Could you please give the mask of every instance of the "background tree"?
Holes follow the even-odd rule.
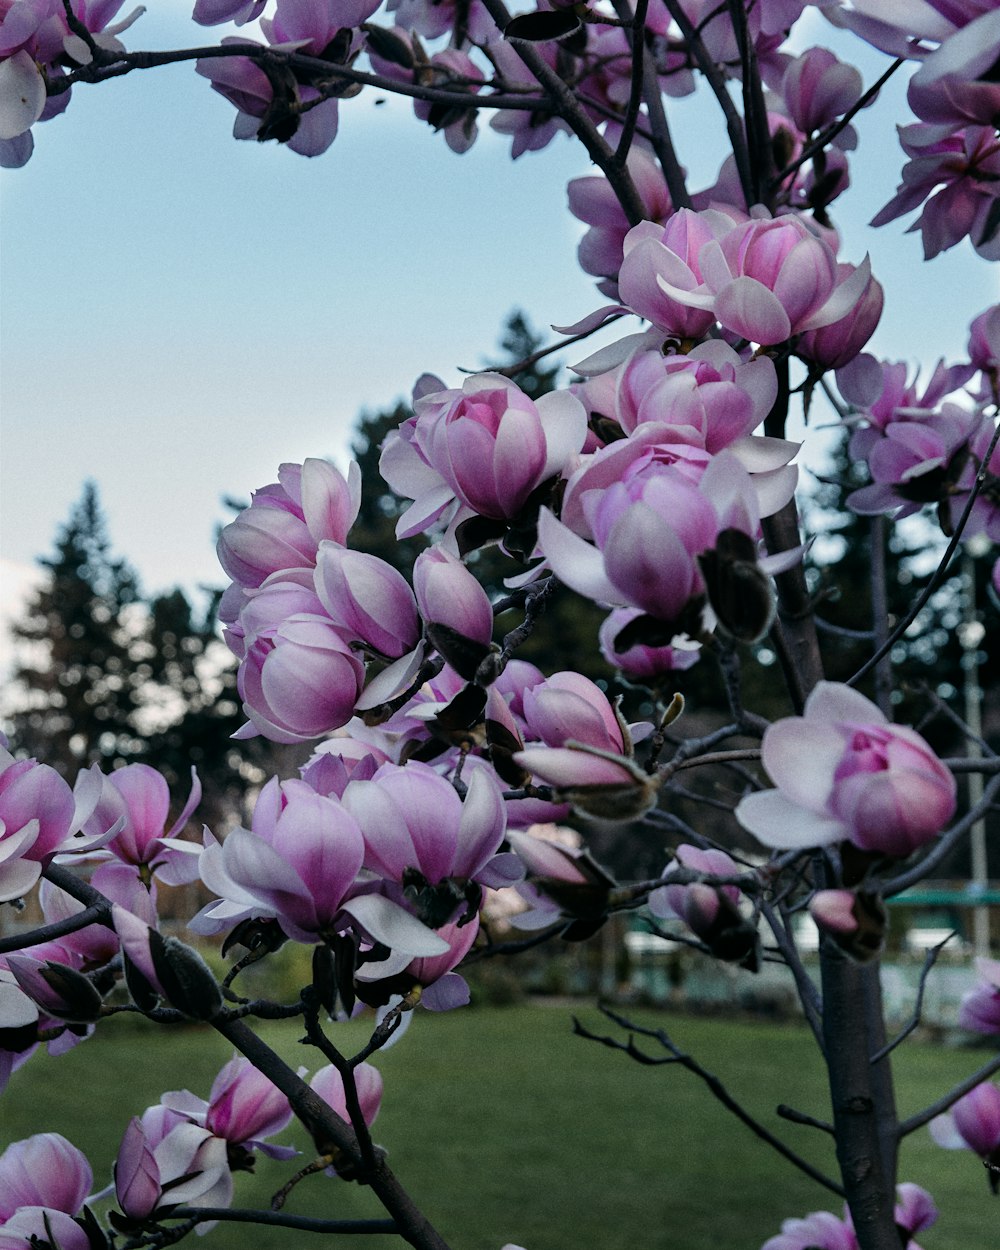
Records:
[[[96,762],[105,771],[140,761],[160,769],[180,803],[187,792],[193,765],[204,785],[200,817],[215,829],[239,819],[248,789],[263,781],[263,765],[284,757],[261,738],[238,751],[230,737],[245,721],[237,693],[234,660],[218,636],[215,620],[218,594],[210,593],[205,611],[200,615],[179,587],[145,600],[137,573],[125,559],[113,555],[96,483],[86,482],[81,498],[57,535],[54,554],[39,560],[47,575],[11,631],[20,644],[14,669],[15,705],[7,720],[18,752],[46,760],[68,777]]]
[[[56,537],[54,554],[38,560],[48,575],[27,606],[26,616],[12,627],[15,638],[30,646],[20,649],[13,676],[23,693],[23,704],[11,717],[13,736],[24,752],[44,757],[65,776],[93,763],[112,768],[142,757],[145,748],[136,731],[136,717],[142,705],[143,674],[136,667],[133,650],[139,632],[140,593],[137,575],[125,560],[113,558],[95,483],[87,482],[81,498]]]

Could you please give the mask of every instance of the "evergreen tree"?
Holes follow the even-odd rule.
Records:
[[[135,728],[135,716],[141,705],[142,676],[136,672],[132,649],[142,626],[138,578],[124,559],[113,559],[95,484],[87,482],[81,499],[56,537],[54,554],[39,561],[49,574],[28,605],[26,617],[12,628],[15,637],[28,645],[13,674],[22,691],[22,706],[11,717],[14,740],[18,748],[46,760],[67,777],[95,762],[107,768],[139,759],[145,750]]]
[[[113,557],[95,485],[90,482],[57,535],[54,554],[39,561],[48,574],[12,632],[22,644],[14,674],[17,705],[9,717],[12,745],[18,752],[44,760],[73,782],[78,770],[95,763],[105,772],[130,763],[145,762],[162,772],[179,804],[185,800],[194,766],[204,787],[199,817],[215,829],[240,817],[247,788],[264,780],[263,764],[275,765],[275,747],[258,739],[237,747],[230,738],[244,721],[236,688],[235,661],[215,631],[217,593],[202,617],[179,588],[143,601],[136,573],[124,559]]]

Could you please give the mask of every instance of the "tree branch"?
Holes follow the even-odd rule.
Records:
[[[636,1025],[605,1006],[600,1006],[601,1012],[630,1035],[628,1042],[624,1043],[615,1038],[595,1034],[586,1029],[577,1018],[573,1018],[574,1032],[579,1036],[627,1054],[636,1061],[650,1066],[675,1063],[685,1068],[700,1078],[716,1099],[758,1137],[794,1166],[818,1183],[839,1196],[844,1198],[844,1189],[835,1181],[806,1161],[752,1116],[731,1095],[718,1077],[708,1071],[692,1057],[679,1049],[664,1030],[655,1030]],[[647,1055],[635,1045],[634,1034],[656,1040],[669,1054],[659,1058]]]

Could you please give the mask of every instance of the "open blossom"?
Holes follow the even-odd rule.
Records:
[[[464,801],[460,799],[453,785],[428,766],[412,760],[404,767],[386,762],[369,781],[353,781],[344,791],[343,804],[359,824],[364,840],[364,866],[390,881],[404,883],[408,871],[417,870],[429,885],[436,885],[451,877],[463,883],[473,878],[493,885],[489,866],[503,839],[507,820],[499,785],[488,769],[477,769],[472,775]]]
[[[630,356],[619,372],[616,390],[615,414],[624,431],[631,434],[641,422],[657,422],[669,427],[678,442],[689,442],[714,454],[747,435],[764,421],[777,396],[777,378],[773,362],[766,355],[744,363],[732,348],[717,339],[696,346],[688,355],[665,356],[659,351],[639,351]]]
[[[327,461],[311,457],[302,464],[282,464],[277,482],[261,488],[253,493],[251,504],[222,530],[216,549],[221,566],[237,585],[246,589],[259,587],[271,574],[283,570],[315,566],[320,541],[329,540],[343,545],[360,508],[360,468],[352,461],[347,479]]]
[[[201,797],[201,784],[192,768],[192,787],[186,803],[169,830],[165,830],[170,799],[167,783],[155,769],[143,764],[130,764],[106,776],[97,773],[101,780],[101,796],[92,815],[83,826],[83,832],[98,835],[118,822],[121,830],[101,848],[123,863],[157,876],[164,884],[176,885],[197,880],[199,845],[178,837],[191,817]]]
[[[641,457],[629,445],[614,444],[570,480],[559,521],[544,507],[540,513],[539,544],[556,575],[579,594],[610,607],[637,607],[657,623],[658,636],[644,636],[640,641],[668,645],[677,634],[696,638],[719,621],[737,637],[757,638],[770,621],[772,594],[765,575],[799,559],[801,552],[789,552],[757,562],[755,545],[761,509],[751,477],[729,449],[713,457],[705,469],[682,447],[647,448]],[[773,512],[794,490],[795,469],[780,470],[767,504]],[[742,591],[736,596],[729,591],[738,564]],[[631,456],[620,474],[606,471]],[[656,427],[651,427],[650,444],[656,439]],[[591,500],[585,499],[585,490],[595,492]]]
[[[955,812],[956,781],[921,736],[911,729],[891,724],[873,703],[846,685],[821,681],[807,699],[804,716],[782,719],[765,730],[762,747],[763,766],[778,788],[745,796],[736,809],[737,820],[765,845],[778,849],[802,848],[849,840],[861,849],[893,856],[905,856],[937,835]]]
[[[416,501],[400,520],[396,533],[403,538],[422,531],[455,502],[472,513],[503,522],[517,516],[538,484],[560,473],[582,446],[586,435],[586,415],[581,404],[567,391],[550,392],[535,402],[514,383],[498,374],[488,373],[469,377],[461,388],[426,394],[415,401],[416,415],[386,439],[379,469],[395,491]]]
[[[940,411],[911,421],[897,419],[887,426],[882,437],[873,441],[866,440],[868,465],[874,482],[849,494],[846,504],[861,516],[893,511],[897,517],[911,515],[925,505],[945,501],[957,504],[959,513],[965,501],[958,503],[957,490],[964,471],[968,466],[973,477],[977,467],[969,465],[969,452],[978,427],[984,426],[980,414],[955,404],[945,403]],[[985,528],[988,517],[982,516],[979,528]],[[989,511],[989,502],[984,500],[981,512]]]
[[[446,944],[402,907],[372,888],[378,883],[360,876],[366,853],[362,830],[352,813],[336,798],[320,795],[304,782],[271,780],[260,793],[250,830],[237,828],[220,844],[209,844],[201,858],[201,874],[206,884],[223,902],[206,907],[191,926],[207,933],[251,916],[276,918],[288,937],[309,944],[354,927],[367,938],[414,956],[441,954]]]
[[[839,1219],[830,1212],[814,1212],[802,1219],[790,1219],[783,1222],[781,1234],[769,1239],[760,1250],[859,1250],[859,1243],[849,1211],[845,1209],[844,1219]],[[900,1244],[910,1250],[921,1250],[912,1236],[935,1224],[938,1217],[938,1210],[931,1196],[925,1189],[911,1182],[904,1182],[897,1186],[894,1218],[900,1233]]]
[[[752,219],[705,243],[697,252],[703,282],[686,290],[665,277],[656,278],[662,291],[681,304],[711,312],[726,330],[762,345],[775,345],[799,333],[829,325],[848,315],[862,297],[871,277],[867,259],[845,279],[840,278],[833,249],[809,230],[797,216]]]
[[[814,47],[789,62],[781,81],[781,94],[795,124],[802,133],[809,134],[826,126],[848,111],[862,95],[863,85],[860,73],[854,66],[842,62],[826,48]]]
[[[0,6],[0,167],[18,168],[26,163],[33,151],[32,124],[58,116],[68,105],[72,89],[48,96],[45,79],[53,82],[66,75],[66,66],[88,65],[92,58],[89,43],[69,28],[65,6],[58,0],[6,0]],[[124,0],[75,0],[72,13],[99,49],[116,52],[125,51],[117,36],[131,26],[145,10],[140,6],[123,19],[113,22]]]
[[[67,839],[76,821],[77,806],[69,786],[51,767],[32,760],[17,760],[4,748],[0,746],[0,904],[26,894],[39,878],[43,867]]]
[[[160,1104],[131,1120],[122,1139],[114,1168],[116,1198],[122,1212],[131,1219],[144,1220],[161,1207],[194,1201],[207,1206],[229,1206],[232,1200],[233,1186],[226,1141],[178,1112]]]
[[[665,332],[683,339],[699,339],[705,336],[716,319],[712,309],[692,306],[683,295],[702,286],[705,280],[698,261],[701,251],[710,241],[723,237],[734,227],[733,218],[714,209],[699,213],[681,208],[662,225],[655,222],[641,222],[626,234],[623,244],[624,257],[619,275],[618,289],[624,305]]]
[[[998,239],[995,233],[988,239],[983,239],[984,229],[997,200],[1000,171],[1000,140],[993,126],[971,125],[943,136],[941,126],[920,122],[900,128],[900,143],[911,160],[903,167],[902,179],[896,194],[872,220],[872,225],[881,226],[921,206],[923,210],[911,228],[921,232],[925,259],[931,259],[968,235],[979,254],[995,260]]]

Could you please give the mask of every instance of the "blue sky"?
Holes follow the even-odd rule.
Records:
[[[343,104],[340,135],[327,155],[310,161],[279,147],[232,140],[233,111],[187,64],[130,76],[97,88],[77,87],[66,115],[36,128],[36,153],[24,170],[3,172],[0,226],[2,459],[0,493],[5,598],[16,598],[22,572],[45,552],[88,476],[98,481],[116,550],[136,564],[148,590],[220,580],[211,545],[224,494],[240,496],[273,479],[278,462],[325,454],[343,461],[357,411],[391,403],[426,369],[455,382],[457,366],[478,367],[492,351],[506,313],[520,305],[537,325],[572,322],[602,301],[574,261],[581,228],[565,208],[565,182],[590,171],[585,154],[565,138],[511,164],[506,142],[484,128],[470,154],[457,158],[398,101],[377,105],[370,92]],[[845,258],[858,261],[867,249],[887,290],[887,313],[874,344],[878,352],[915,362],[962,355],[968,319],[1000,295],[994,270],[963,248],[924,265],[918,240],[897,223],[876,233],[863,225],[894,191],[902,161],[892,124],[901,117],[901,86],[861,119],[862,159],[852,161],[851,212],[841,215]],[[714,177],[718,123],[709,101],[685,102],[672,109],[681,150],[699,185]],[[156,0],[125,37],[130,48],[184,46],[213,38],[188,21],[186,6]],[[880,71],[885,58],[870,52],[862,67],[867,83]],[[815,41],[834,47],[834,34],[820,20]]]

